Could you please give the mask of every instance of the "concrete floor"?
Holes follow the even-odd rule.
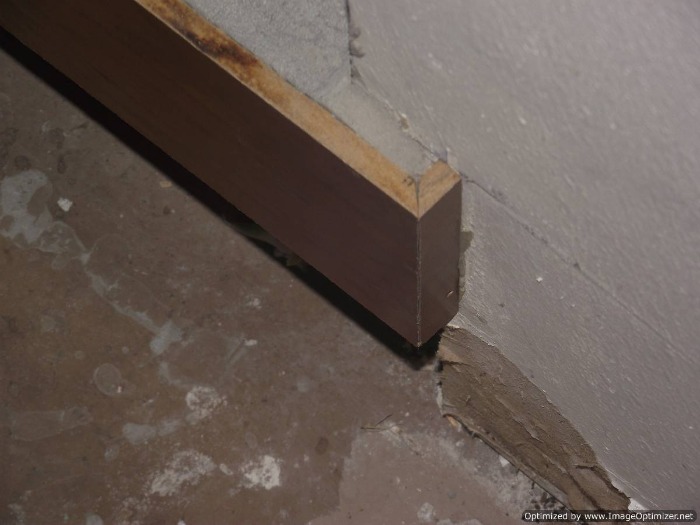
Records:
[[[311,268],[289,268],[267,248],[239,235],[231,223],[242,220],[235,210],[6,35],[0,35],[0,250],[0,465],[0,524],[222,523],[503,524],[518,522],[523,509],[553,504],[552,499],[485,445],[439,416],[433,343],[419,352],[405,345]]]

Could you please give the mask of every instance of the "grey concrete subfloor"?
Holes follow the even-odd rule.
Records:
[[[0,464],[0,523],[145,524],[387,523],[494,524],[517,523],[521,510],[550,502],[546,495],[484,444],[440,418],[431,348],[419,352],[407,347],[346,296],[309,268],[288,268],[266,249],[239,235],[229,224],[236,211],[4,34],[0,62]]]

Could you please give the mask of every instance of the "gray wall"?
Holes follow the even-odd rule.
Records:
[[[700,237],[700,2],[520,0],[350,0],[351,25],[360,30],[353,65],[364,87],[408,119],[411,134],[454,165],[466,177],[464,223],[475,235],[469,251],[466,293],[455,326],[466,327],[497,347],[540,387],[589,442],[617,485],[645,507],[699,506],[700,495]],[[192,4],[310,95],[326,101],[350,82],[346,9],[342,1],[305,3],[193,0]]]
[[[447,157],[471,182],[465,189],[465,224],[474,230],[474,242],[469,251],[470,273],[461,313],[454,323],[480,333],[523,369],[585,436],[618,485],[629,495],[646,506],[700,505],[700,183],[700,2],[616,1],[599,2],[492,0],[405,0],[400,7],[390,0],[351,0],[351,21],[363,32],[357,41],[366,54],[354,62],[366,87],[408,117],[413,133]]]

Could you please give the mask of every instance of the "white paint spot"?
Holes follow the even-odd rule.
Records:
[[[187,415],[187,421],[191,424],[196,423],[210,416],[217,407],[226,404],[226,399],[217,392],[214,388],[203,386],[195,386],[186,394],[185,399],[187,405],[191,413]]]
[[[244,341],[244,346],[249,347],[257,346],[258,342],[256,339],[247,339],[245,340]]]
[[[163,471],[155,475],[150,482],[149,492],[152,494],[157,494],[161,496],[169,496],[176,493],[185,485],[193,485],[198,483],[202,477],[212,472],[216,467],[213,461],[207,456],[199,452],[192,450],[187,450],[176,453]]]
[[[434,507],[430,503],[426,502],[420,508],[417,513],[417,517],[420,522],[425,523],[429,523],[435,521],[435,516],[436,516]]]
[[[261,487],[267,490],[277,487],[281,485],[280,478],[281,471],[280,460],[268,455],[264,455],[258,462],[249,462],[241,468],[245,478],[245,484],[248,488]]]
[[[57,204],[61,210],[65,211],[63,212],[68,212],[72,207],[74,203],[70,199],[63,197],[62,197],[58,199]]]
[[[248,306],[257,309],[261,309],[261,301],[258,297],[253,297],[247,301],[246,306]]]

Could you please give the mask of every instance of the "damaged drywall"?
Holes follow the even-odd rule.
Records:
[[[468,262],[465,294],[458,314],[450,326],[466,330],[498,350],[541,390],[588,443],[615,486],[647,508],[694,505],[698,493],[696,451],[700,449],[700,438],[696,431],[700,385],[695,379],[698,367],[695,357],[677,353],[661,338],[598,288],[592,286],[576,267],[561,264],[555,253],[529,234],[528,229],[508,212],[507,208],[472,183],[466,183],[463,195],[465,227],[474,234],[466,254]]]
[[[565,419],[540,389],[536,386],[496,348],[484,342],[464,329],[448,327],[442,336],[439,352],[441,367],[442,408],[444,414],[454,417],[478,434],[531,477],[539,481],[549,492],[557,495],[574,509],[626,509],[630,501],[613,486],[604,468],[599,464],[593,451],[569,421]]]

